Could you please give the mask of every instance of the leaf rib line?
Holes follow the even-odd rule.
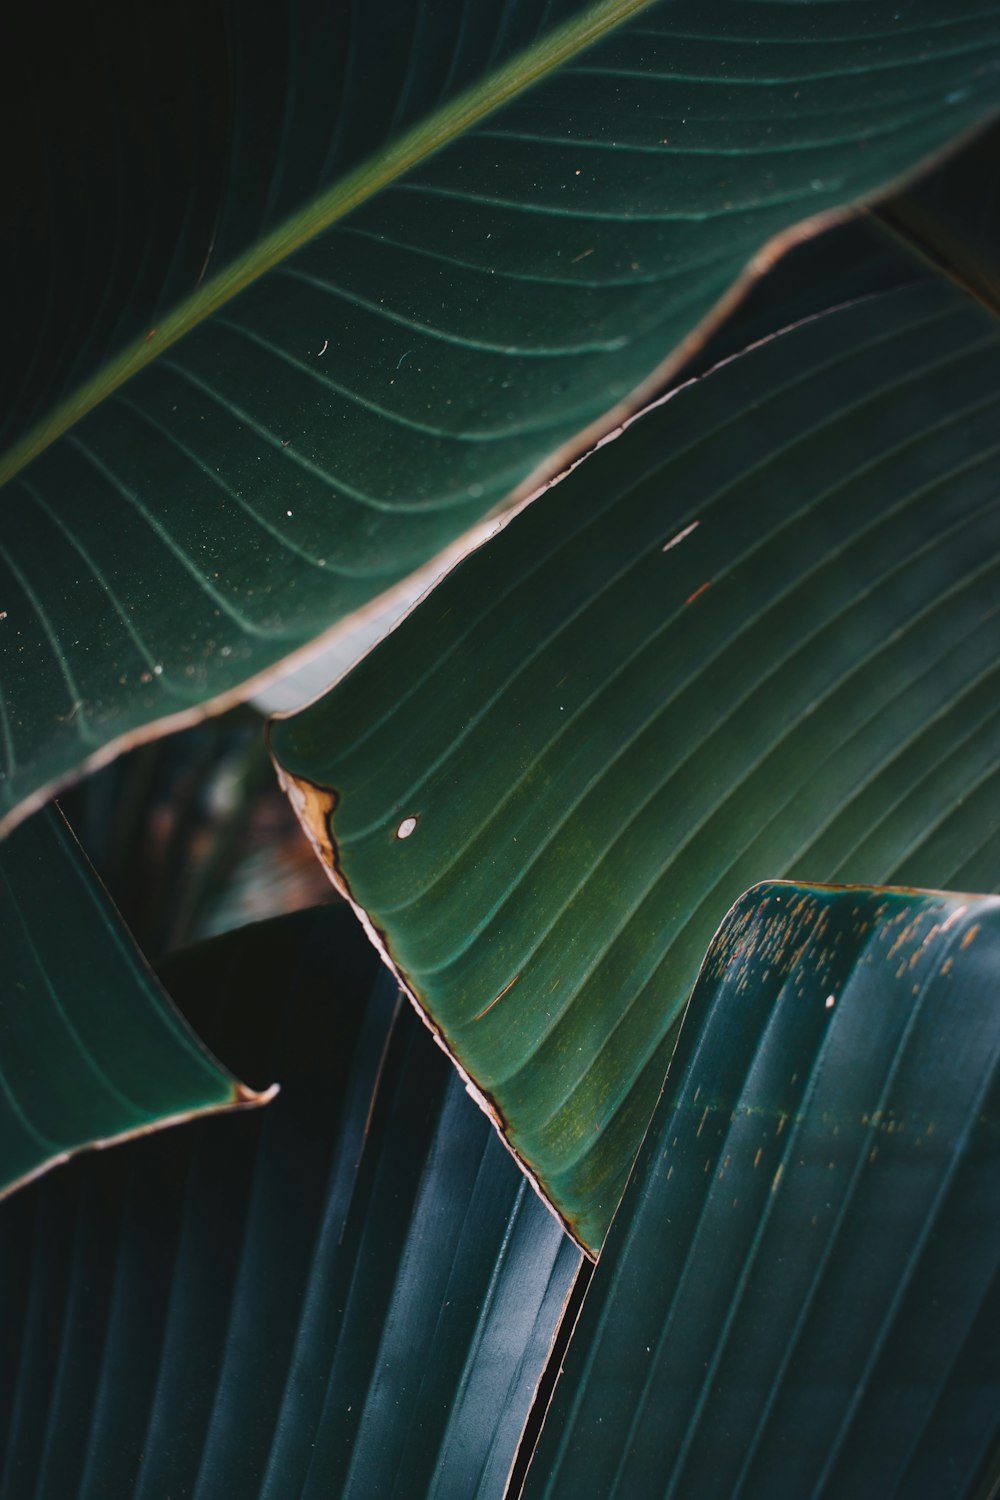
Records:
[[[876,61],[853,66],[798,74],[791,78],[780,76],[738,76],[727,74],[717,76],[680,72],[659,73],[622,67],[567,63],[562,71],[573,76],[636,78],[658,83],[677,83],[712,86],[720,84],[727,86],[752,89],[870,77],[886,73],[919,72],[928,67],[938,67],[940,63],[992,50],[995,39],[991,37],[985,45],[982,38],[967,44],[939,50],[932,57],[880,58]],[[669,35],[663,40],[669,43]]]
[[[730,46],[755,46],[763,52],[773,47],[777,50],[787,47],[801,48],[803,44],[825,47],[832,41],[837,45],[867,44],[873,41],[895,40],[900,36],[923,36],[927,30],[952,30],[964,24],[995,18],[996,12],[993,7],[982,11],[963,13],[960,17],[950,13],[946,18],[928,18],[916,26],[900,26],[890,31],[865,31],[854,34],[839,34],[834,38],[820,38],[784,37],[768,37],[762,47],[760,38],[728,32],[717,36],[685,30],[676,31],[640,26],[629,26],[629,37],[644,36],[674,43],[687,41],[710,43],[724,50]]]
[[[591,279],[580,276],[572,277],[532,274],[478,264],[455,255],[432,250],[396,239],[380,231],[368,230],[347,220],[341,228],[341,234],[392,247],[421,258],[474,273],[490,281],[560,287],[583,291],[626,290],[641,286],[657,286],[687,276],[692,272],[707,271],[732,264],[732,252],[730,246],[721,252],[674,264],[654,275],[634,273],[622,278]]]
[[[118,496],[140,515],[155,535],[198,585],[201,591],[217,605],[223,613],[247,635],[254,638],[271,639],[269,635],[231,605],[226,596],[214,588],[191,557],[174,539],[167,528],[147,508],[134,492],[120,480],[81,440],[76,432],[68,432],[65,436],[67,443],[72,445]]]
[[[973,1102],[923,1224],[916,1236],[907,1246],[904,1267],[897,1280],[890,1302],[875,1339],[870,1346],[861,1377],[854,1386],[846,1412],[809,1500],[819,1500],[867,1391],[878,1359],[889,1335],[896,1315],[917,1269],[918,1263],[935,1227],[944,1200],[953,1181],[967,1143],[977,1121],[1000,1059],[1000,1036],[994,1035],[992,1050],[984,1064]],[[927,983],[926,979],[914,1010],[915,1016],[922,1010]],[[913,1030],[909,1025],[899,1051],[906,1047]],[[893,1080],[902,1060],[900,1056],[894,1063],[889,1082]],[[953,951],[957,933],[949,945]]]
[[[997,775],[1000,768],[996,763],[982,772],[975,780],[964,787],[962,799],[932,823],[926,825],[919,838],[909,846],[897,860],[894,870],[901,870],[954,816],[962,801],[966,801],[971,798],[981,789],[990,784]],[[978,847],[982,848],[992,835],[992,831]]]
[[[683,843],[674,850],[667,864],[659,867],[651,880],[621,915],[608,943],[583,973],[582,981],[571,999],[542,1035],[542,1040],[550,1036],[571,1006],[578,1001],[582,989],[591,979],[613,944],[636,915],[642,904],[720,808],[757,771],[767,758],[778,750],[808,712],[807,708],[802,710],[795,721],[786,725],[777,739],[772,741],[753,762],[745,766],[737,780],[728,786],[723,801],[714,803],[686,833]],[[634,823],[647,809],[651,801],[660,796],[668,785],[699,752],[697,745],[650,792],[646,793],[620,827],[617,837],[580,877],[559,910],[553,915],[546,929],[515,966],[522,972],[549,939],[558,923],[613,849],[623,841]],[[523,882],[524,878],[554,841],[564,824],[606,775],[612,774],[613,762],[606,771],[599,772],[555,828],[547,831],[546,837],[520,871],[516,882],[469,938],[445,962],[421,969],[421,977],[446,969],[486,930]],[[886,581],[909,565],[912,559],[939,546],[940,538],[934,537],[910,554],[896,561],[895,566],[837,609],[834,615],[815,629],[776,662],[764,676],[763,682],[776,678],[790,659],[831,628],[846,614],[856,607],[859,599],[870,596],[885,585]],[[880,642],[828,685],[821,698],[813,703],[813,711],[875,658],[884,644]],[[761,690],[759,682],[747,688],[742,697],[730,706],[708,733],[716,736],[751,697]],[[616,756],[616,760],[663,715],[682,689],[678,689],[639,729]],[[811,572],[818,572],[850,544],[846,543],[826,556]],[[793,589],[787,588],[749,623],[759,620]],[[653,973],[661,966],[675,939],[671,939],[654,965]],[[744,846],[730,861],[730,866],[743,857],[749,846]],[[716,660],[725,649],[724,642],[711,660]],[[629,1009],[639,997],[641,990],[628,1001]],[[968,523],[969,518],[964,518],[952,531]],[[871,526],[866,526],[857,535],[862,537]],[[907,629],[915,622],[909,621]]]
[[[894,766],[928,734],[938,728],[973,691],[989,678],[991,670],[985,669],[963,685],[958,696],[947,701],[917,732],[899,743],[897,752],[859,783],[848,800],[796,854],[795,864],[802,863],[815,843],[834,827],[841,816],[871,788],[879,777],[889,774]],[[839,875],[856,857],[858,850],[868,842],[910,796],[935,775],[936,768],[928,771],[904,793],[887,805],[884,814],[868,830],[863,838],[853,845],[839,862],[831,877],[833,883],[840,883]],[[988,716],[953,743],[949,755],[961,750],[982,731],[992,716]],[[908,859],[919,845],[910,845],[904,854]],[[893,884],[891,876],[887,871],[884,883]]]
[[[594,512],[578,529],[576,536],[581,537],[600,524],[614,507],[674,464],[719,441],[726,432],[780,400],[786,392],[803,384],[801,375],[798,380],[785,382],[762,397],[755,397],[738,411],[672,451],[668,459],[655,458],[639,477],[624,488],[610,490]],[[424,694],[447,661],[467,639],[493,615],[501,614],[509,594],[537,573],[564,548],[565,538],[559,535],[548,550],[533,556],[530,566],[476,617],[433,663],[424,669],[393,702],[392,707],[342,750],[342,757],[345,761],[398,713],[408,700]],[[832,414],[826,413],[823,420],[790,439],[780,448],[729,481],[697,507],[702,516],[746,476],[764,472],[773,459],[787,453],[799,442],[814,435],[847,412],[863,409],[870,397],[866,396]],[[447,752],[422,773],[400,800],[409,800],[418,793],[431,773],[446,762],[449,754],[461,747],[469,726],[465,726]],[[624,563],[621,575],[617,574],[584,603],[592,603],[604,595],[656,540],[652,533]],[[813,380],[852,361],[860,351],[855,348],[848,354],[841,353],[810,368],[807,379]],[[384,813],[341,842],[346,849],[378,832],[387,818]],[[859,346],[861,352],[874,350],[900,336],[897,328],[867,340]],[[523,660],[490,698],[483,711],[499,701],[504,691],[520,675]],[[928,327],[948,316],[949,309],[918,321],[909,327]],[[558,630],[532,650],[531,661],[559,635]],[[881,396],[896,388],[897,382],[893,380],[872,394]],[[682,527],[694,518],[694,510],[688,510],[676,523]],[[682,390],[695,388],[698,382],[691,382],[665,398],[672,401]],[[926,369],[937,368],[933,362],[910,374],[917,380]],[[744,561],[749,554],[741,554],[732,566]],[[769,532],[758,545],[771,540]],[[965,350],[954,357],[963,359]]]
[[[358,575],[342,568],[335,562],[321,563],[318,557],[289,538],[263,516],[187,445],[178,438],[153,415],[135,403],[127,396],[120,392],[110,399],[127,406],[133,413],[186,458],[218,489],[268,535],[278,542],[284,551],[315,568],[326,567],[327,572],[350,578]]]
[[[580,1005],[586,986],[594,979],[617,941],[623,937],[646,903],[684,854],[693,845],[724,806],[736,796],[742,786],[778,751],[807,715],[808,708],[782,730],[726,790],[725,796],[713,803],[692,826],[664,864],[659,866],[620,917],[608,940],[582,972],[576,989],[539,1038],[532,1038],[536,1047],[550,1038],[575,1005]],[[729,872],[744,859],[756,841],[775,823],[798,792],[794,787],[783,803],[749,841],[732,854],[712,883],[691,894],[691,899],[663,947],[650,954],[648,966],[611,1029],[594,1052],[582,1075],[559,1097],[546,1119],[550,1123],[569,1101],[576,1089],[583,1087],[587,1076],[655,979],[666,966],[673,947],[695,914],[717,891]],[[557,926],[613,848],[622,841],[635,821],[699,752],[696,746],[660,783],[632,813],[617,838],[598,858],[577,884],[529,952],[521,957],[519,967],[523,971],[551,938]],[[881,643],[829,685],[816,707],[844,688],[851,679],[878,657],[882,648]],[[659,1033],[625,1081],[625,1093],[636,1083],[641,1070],[673,1022],[673,1016],[667,1016]],[[709,732],[715,736],[761,686],[757,683]],[[827,630],[854,607],[857,601],[848,601],[833,619],[821,628]],[[776,676],[785,664],[782,660],[768,676]],[[936,540],[920,550],[930,550]],[[804,644],[821,634],[818,630]],[[907,630],[912,629],[915,620],[908,623]]]
[[[703,1377],[697,1399],[675,1458],[672,1477],[662,1500],[673,1500],[698,1425],[711,1394],[711,1385],[723,1357],[778,1198],[777,1193],[769,1192],[753,1235],[732,1298]],[[742,1125],[743,1097],[758,1060],[773,1033],[780,1034],[786,1020],[782,1002],[794,988],[795,976],[790,972],[782,985],[760,1039],[751,1052],[734,1113],[716,1157],[724,1156],[738,1123]],[[831,1021],[825,1028],[779,1161],[779,1169],[788,1169],[808,1115],[836,1028]],[[618,1494],[628,1454],[648,1402],[651,1385],[664,1348],[669,1326],[670,1316],[663,1323],[629,1430],[629,1436],[613,1480],[610,1495]],[[670,1317],[694,1269],[693,1262],[699,1238],[714,1196],[715,1179],[714,1172],[709,1175],[704,1202],[697,1225],[688,1242],[688,1252],[671,1301]],[[806,961],[810,950],[823,942],[815,924],[800,962]]]
[[[938,116],[938,110],[924,110],[898,116],[885,125],[857,128],[856,117],[845,108],[844,117],[855,121],[855,128],[842,134],[828,134],[809,140],[797,135],[793,140],[770,145],[736,146],[713,145],[691,146],[661,142],[609,141],[594,138],[574,139],[521,130],[480,128],[475,138],[517,141],[580,153],[586,151],[611,152],[620,160],[622,155],[651,156],[661,158],[695,159],[706,158],[743,163],[777,157],[802,156],[892,136],[905,127],[923,123]],[[940,89],[929,95],[938,101]],[[722,123],[731,124],[731,117]]]
[[[253,416],[174,359],[162,355],[161,364],[186,380],[238,421],[249,427],[260,439],[279,452],[283,461],[291,462],[342,496],[370,510],[397,516],[410,516],[459,508],[468,501],[466,495],[436,497],[418,504],[403,507],[360,490],[346,481],[296,452],[293,446],[284,448],[278,435],[258,422]]]
[[[953,873],[951,879],[955,879],[959,876],[978,860],[984,850],[997,841],[997,829],[995,828],[971,850]],[[995,776],[986,778],[982,784],[988,785],[992,779],[1000,780],[1000,773],[993,772]],[[958,885],[958,889],[968,889],[967,883],[963,878]],[[1000,882],[995,881],[993,889],[995,893]],[[994,871],[997,863],[994,861]]]
[[[730,559],[726,566],[727,573],[744,565],[773,542],[779,534],[835,494],[852,484],[886,458],[918,446],[928,437],[966,420],[970,413],[988,408],[997,399],[992,395],[963,408],[856,467],[833,484],[818,492],[792,515],[786,515],[769,531],[758,536],[752,545]],[[879,398],[939,368],[944,369],[966,356],[967,349],[940,362],[932,362],[915,370],[911,369],[902,381],[894,380],[875,392],[848,403],[834,412],[827,411],[813,427],[798,431],[779,448],[770,450],[763,459],[735,475],[697,506],[702,522],[729,491],[744,484],[748,478],[759,478],[777,460],[854,412],[864,410],[874,396]],[[500,701],[504,693],[520,677],[525,661],[533,661],[552,645],[575,619],[582,617],[641,560],[657,537],[651,536],[646,545],[625,561],[621,569],[597,590],[589,593],[572,617],[534,647],[529,657],[519,661],[516,667],[435,761],[421,773],[399,800],[412,801],[431,777],[461,750],[465,738],[490,708]],[[653,632],[633,648],[616,669],[615,673],[596,688],[572,713],[534,758],[531,768],[561,740],[571,736],[577,719],[592,707],[626,669],[677,623],[683,611],[683,604],[657,625]],[[720,432],[746,418],[748,410],[759,410],[766,402],[742,409],[735,421],[713,429],[689,444],[660,468],[667,468],[680,457],[686,457],[699,446],[716,441]],[[368,837],[379,835],[386,821],[385,813],[339,842],[344,850],[355,847]],[[619,500],[633,490],[614,494],[594,517],[587,520],[584,530],[597,523]],[[429,669],[421,683],[410,685],[410,690],[426,688],[438,668]],[[689,510],[677,523],[682,526],[694,519],[694,510]],[[913,497],[908,495],[894,507],[903,510]],[[467,834],[467,841],[483,831],[484,824]],[[492,606],[479,618],[478,625],[494,611]],[[746,626],[758,623],[759,613],[745,622]],[[438,872],[437,880],[448,873],[450,865]],[[658,470],[652,470],[642,478],[645,483]],[[345,758],[357,747],[353,745],[344,751]],[[397,711],[398,704],[394,702],[389,718]],[[716,653],[700,670],[718,658]],[[622,750],[629,748],[631,740],[621,746]]]
[[[724,201],[708,209],[654,213],[626,208],[619,210],[568,208],[549,202],[532,202],[511,199],[482,192],[474,192],[419,180],[404,180],[393,183],[391,190],[496,208],[529,215],[572,220],[582,223],[653,224],[714,224],[772,208],[792,208],[810,201],[800,188],[768,197],[756,196],[745,201]],[[747,241],[756,245],[759,236],[751,235]]]
[[[119,617],[126,631],[139,653],[151,670],[155,664],[155,658],[148,648],[142,636],[132,623],[124,606],[118,598],[103,572],[72,529],[66,523],[65,518],[56,514],[38,492],[23,475],[19,475],[14,482],[24,490],[60,533],[65,537],[87,566]],[[164,672],[160,686],[171,686],[175,692],[181,690]]]
[[[414,319],[396,310],[373,301],[316,275],[292,266],[281,266],[274,274],[306,284],[335,299],[339,299],[398,325],[418,335],[462,349],[488,353],[505,357],[534,358],[569,358],[585,354],[613,352],[624,346],[629,340],[623,335],[606,341],[554,347],[503,344],[467,337]]]
[[[39,1194],[32,1205],[31,1246],[27,1285],[21,1293],[27,1303],[15,1382],[11,1397],[6,1449],[0,1468],[0,1495],[6,1497],[17,1494],[13,1487],[18,1446],[23,1446],[23,1430],[30,1421],[35,1398],[31,1388],[31,1361],[25,1357],[25,1351],[42,1347],[44,1341],[45,1311],[48,1304],[47,1261],[52,1252],[51,1236],[43,1238],[43,1210],[46,1205],[46,1198]]]
[[[11,477],[111,392],[237,294],[360,205],[490,114],[649,5],[652,0],[596,0],[586,9],[440,109],[437,114],[423,120],[324,190],[305,208],[268,233],[258,244],[204,283],[161,322],[155,348],[141,340],[122,352],[15,444],[0,461],[0,484]]]
[[[7,547],[0,542],[0,556],[4,561],[33,609],[56,665],[68,692],[69,710],[67,720],[74,721],[82,741],[92,746],[99,742],[89,727],[84,699],[77,684],[59,635],[52,624],[37,594],[21,568],[13,559]]]
[[[590,1339],[584,1368],[568,1406],[551,1472],[557,1477],[572,1438],[573,1429],[586,1398],[592,1370],[601,1361],[601,1348],[613,1317],[614,1298],[607,1297]],[[700,1092],[700,1085],[688,1103],[691,1084],[699,1072],[703,1053],[709,1051],[716,1017],[724,1002],[722,991],[717,987],[708,1012],[699,1029],[691,1057],[685,1068],[685,1090],[677,1098],[671,1114],[671,1133],[679,1136],[685,1114],[689,1114]],[[619,1266],[629,1261],[643,1232],[642,1216],[637,1210],[649,1197],[656,1181],[647,1176],[639,1189],[637,1175],[633,1172],[632,1180],[640,1196],[617,1255]],[[650,1365],[652,1372],[679,1298],[682,1277],[674,1283]],[[711,1190],[711,1180],[707,1179],[692,1237],[692,1242],[704,1218]],[[752,1056],[744,1072],[744,1085],[753,1063]],[[765,1030],[774,1024],[775,1008]],[[685,1256],[685,1269],[690,1260]],[[816,940],[813,932],[809,942]]]
[[[321,386],[364,410],[385,418],[403,428],[460,445],[473,445],[508,440],[534,431],[547,430],[554,425],[550,420],[491,431],[456,430],[433,426],[384,407],[315,369],[299,357],[280,347],[236,321],[219,314],[214,321],[273,355],[281,361],[298,370]]]
[[[893,754],[853,785],[849,797],[810,836],[808,842],[800,846],[788,863],[790,869],[805,862],[809,852],[865,794],[878,778],[885,775],[929,734],[934,730],[989,678],[995,668],[989,667],[963,682],[957,695],[949,699],[916,730],[898,742]],[[838,744],[837,753],[865,732],[885,709],[890,709],[917,682],[938,668],[955,648],[948,648],[905,688],[898,690],[884,707],[877,708],[859,724],[847,739]],[[995,563],[990,563],[968,576],[942,597],[946,597],[996,569]],[[851,862],[860,844],[856,844],[840,862],[831,877],[831,883],[840,883],[839,874]],[[886,809],[886,818],[924,782],[924,777]],[[988,719],[974,726],[952,749],[957,749],[981,732]],[[914,625],[927,616],[941,600],[935,600],[914,618]],[[965,642],[983,628],[978,624],[964,638]],[[864,843],[884,820],[879,820],[867,832]],[[832,752],[817,766],[818,771],[834,757]],[[987,620],[995,620],[999,607],[987,614]],[[885,883],[893,884],[887,875]]]
[[[701,909],[711,902],[734,870],[779,821],[799,791],[796,787],[747,843],[735,851],[711,882],[693,893],[686,911],[675,923],[664,945],[650,954],[646,970],[608,1032],[594,1052],[583,1073],[561,1095],[544,1123],[550,1124],[562,1110],[572,1105],[575,1093],[586,1088],[589,1074],[605,1051],[613,1047],[616,1034],[627,1025],[630,1015],[669,965],[672,949]],[[668,863],[657,870],[621,921],[611,938],[583,972],[581,982],[551,1026],[544,1032],[540,1041],[545,1042],[583,999],[583,990],[597,975],[616,944],[686,850],[693,846],[724,805],[736,795],[741,785],[772,756],[779,752],[785,739],[804,721],[802,715],[762,752],[747,774],[731,785],[723,799],[709,808],[671,855]],[[632,1067],[621,1088],[622,1108],[633,1088],[639,1084],[641,1074],[674,1023],[673,1011],[664,1014],[662,1025]],[[533,957],[545,946],[558,922],[582,890],[586,879],[569,899],[529,956]],[[853,668],[831,685],[821,702],[837,693],[856,675]],[[657,797],[683,767],[682,762],[653,795]],[[948,706],[965,695],[968,686],[964,684]],[[878,649],[859,668],[878,658]],[[789,869],[794,861],[787,860],[782,868]],[[990,674],[985,670],[980,676],[983,680]]]
[[[34,963],[36,971],[50,999],[54,1014],[62,1025],[84,1068],[97,1083],[101,1090],[121,1107],[130,1121],[140,1126],[153,1118],[150,1112],[138,1103],[115,1084],[83,1041],[53,984],[33,936],[31,923],[23,912],[15,890],[4,869],[0,866],[0,878],[8,890],[10,905],[22,933],[23,939]],[[69,1140],[60,1149],[72,1149],[81,1143]]]
[[[867,1124],[865,1134],[855,1158],[855,1163],[834,1219],[827,1232],[825,1248],[820,1255],[811,1281],[791,1330],[747,1450],[734,1488],[732,1500],[738,1500],[749,1477],[754,1459],[771,1419],[781,1388],[794,1355],[800,1343],[803,1331],[868,1159],[875,1125]],[[875,1119],[882,1111],[898,1073],[907,1043],[917,1025],[927,997],[928,979],[926,975],[895,1048],[871,1119]],[[946,953],[954,948],[955,939],[954,934],[946,941]]]
[[[144,1426],[141,1453],[147,1457],[138,1473],[135,1490],[135,1500],[150,1500],[149,1483],[156,1483],[155,1456],[159,1448],[157,1428],[157,1419],[164,1397],[164,1386],[167,1380],[166,1361],[174,1327],[182,1317],[181,1308],[186,1287],[179,1277],[184,1262],[187,1237],[191,1230],[194,1188],[200,1157],[201,1141],[197,1141],[188,1159],[173,1258],[171,1265],[169,1291],[166,1300],[161,1337],[157,1354],[157,1367],[155,1377],[150,1383],[150,1402]]]

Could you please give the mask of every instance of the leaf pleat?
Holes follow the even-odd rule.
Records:
[[[37,815],[0,848],[0,1022],[0,1191],[7,1191],[76,1150],[157,1128],[178,1118],[263,1100],[240,1084],[200,1043],[146,964],[60,815],[50,810]]]
[[[713,931],[740,890],[769,875],[942,886],[971,861],[989,889],[986,843],[997,827],[988,787],[997,762],[996,669],[998,553],[996,380],[1000,353],[994,321],[941,282],[865,299],[779,336],[678,392],[592,456],[444,581],[392,636],[323,700],[273,727],[273,747],[316,838],[406,981],[492,1104],[504,1129],[585,1243],[598,1247],[659,1089],[679,1016]]]
[[[990,1321],[1000,1286],[1000,1238],[994,1209],[1000,1178],[1000,1019],[994,981],[1000,910],[996,899],[897,890],[827,889],[776,883],[751,889],[731,910],[711,949],[687,1014],[663,1099],[592,1281],[525,1493],[532,1498],[577,1493],[669,1497],[694,1493],[731,1500],[789,1494],[823,1500],[891,1494],[909,1500],[968,1496],[996,1442],[998,1358]]]
[[[0,1317],[13,1334],[2,1350],[2,1380],[14,1393],[0,1489],[3,1499],[212,1497],[427,1496],[502,1496],[533,1393],[582,1258],[509,1157],[344,910],[321,910],[245,931],[169,960],[164,978],[220,1051],[225,1041],[248,1072],[275,1072],[283,1089],[268,1111],[217,1121],[222,1130],[186,1129],[77,1164],[25,1190],[3,1208],[3,1255],[27,1279],[3,1278]]]
[[[386,602],[414,569],[483,537],[486,521],[634,403],[636,390],[706,319],[764,244],[883,187],[990,114],[1000,36],[993,10],[874,7],[861,23],[850,7],[714,6],[709,28],[701,5],[604,0],[592,7],[523,5],[511,16],[470,6],[442,31],[420,12],[396,29],[384,69],[374,62],[381,10],[325,31],[302,0],[275,49],[274,79],[258,76],[269,45],[250,20],[228,74],[237,124],[209,275],[7,453],[0,544],[4,717],[0,810],[10,815],[136,736],[232,700],[288,656],[375,600]],[[309,126],[331,142],[321,163]],[[323,57],[332,58],[329,97],[322,91]]]

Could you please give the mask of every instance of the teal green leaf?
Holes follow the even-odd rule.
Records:
[[[992,1492],[998,1476],[1000,1350],[995,1335],[1000,1304],[1000,1022],[996,978],[1000,947],[1000,901],[985,898],[899,890],[823,889],[770,882],[741,896],[712,945],[688,1009],[665,1091],[586,1297],[525,1489],[525,1500],[699,1496],[706,1500],[767,1500],[786,1495],[821,1500],[959,1500]]]
[[[809,317],[864,296],[931,279],[937,274],[887,231],[871,214],[864,214],[843,221],[796,244],[752,284],[743,300],[709,335],[672,384],[706,372],[756,342]],[[437,579],[423,569],[410,576],[405,587],[394,588],[383,607],[374,607],[352,622],[350,631],[336,633],[328,646],[310,652],[303,664],[268,682],[254,696],[254,705],[269,715],[296,710],[311,702],[353,667],[366,652],[392,630]]]
[[[481,65],[462,74],[464,92],[431,91],[411,121],[398,69],[374,70],[364,108],[390,125],[367,124],[362,137],[374,154],[346,170],[258,238],[59,404],[0,463],[7,491],[0,524],[0,810],[29,809],[83,765],[99,764],[127,742],[231,702],[280,662],[391,590],[419,566],[472,547],[494,513],[515,503],[637,403],[637,388],[677,364],[754,256],[757,270],[843,205],[875,192],[989,116],[1000,98],[1000,18],[993,10],[948,10],[934,4],[836,6],[729,3],[706,10],[691,3],[604,0],[586,9],[570,8],[537,40],[522,8],[524,48],[509,53],[500,12],[485,6],[469,12]],[[359,81],[349,78],[345,111],[357,104]]]
[[[82,1149],[145,1133],[201,1113],[263,1103],[270,1095],[250,1091],[217,1062],[190,1029],[142,958],[59,814],[49,810],[28,821],[0,850],[0,1192],[8,1191]]]
[[[997,641],[1000,515],[997,503],[1000,331],[980,308],[940,280],[865,300],[783,333],[680,390],[591,456],[447,578],[403,624],[323,700],[272,727],[272,748],[308,830],[338,883],[359,905],[392,964],[478,1086],[501,1128],[584,1244],[599,1247],[662,1083],[681,1012],[712,934],[741,889],[768,876],[984,889],[997,882]]]
[[[528,1185],[343,907],[300,914],[227,936],[169,960],[163,976],[200,1029],[252,1076],[280,1077],[281,1093],[268,1111],[214,1121],[83,1161],[29,1189],[4,1207],[0,1249],[0,1386],[0,1496],[62,1500],[160,1500],[169,1495],[287,1500],[453,1497],[500,1500],[528,1408],[581,1257]]]

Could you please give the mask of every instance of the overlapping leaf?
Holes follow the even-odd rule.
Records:
[[[997,636],[999,335],[992,318],[941,282],[861,301],[772,340],[679,392],[585,462],[459,569],[325,700],[274,727],[273,747],[311,834],[514,1144],[585,1244],[599,1246],[661,1085],[679,1017],[712,934],[731,902],[754,880],[780,875],[989,889],[996,881]]]
[[[82,14],[73,5],[27,9],[17,17],[17,51],[0,104],[0,152],[19,212],[0,223],[0,287],[4,288],[5,359],[0,368],[0,439],[5,447],[179,304],[360,163],[589,5],[586,0],[485,0],[474,8],[369,0],[363,8],[314,0],[275,0],[261,8],[220,0],[175,0],[167,15],[146,9],[134,16],[102,6]]]
[[[932,278],[937,274],[901,242],[884,230],[872,215],[864,214],[847,220],[791,246],[776,265],[754,282],[743,300],[684,365],[685,379],[701,374],[753,344],[804,319],[859,298]],[[418,569],[405,584],[394,588],[383,604],[367,609],[344,630],[335,632],[328,645],[310,652],[302,665],[268,680],[254,696],[254,704],[268,714],[285,713],[305,706],[329,688],[400,621],[438,579],[438,569]]]
[[[263,1102],[267,1098],[244,1087],[205,1050],[144,962],[58,813],[44,811],[0,847],[0,1191],[7,1190],[84,1147],[142,1133],[201,1112]]]
[[[170,961],[164,976],[202,1029],[247,1071],[279,1075],[283,1092],[260,1115],[214,1121],[77,1164],[16,1196],[2,1211],[0,1294],[0,1494],[7,1500],[162,1500],[165,1495],[301,1500],[323,1497],[500,1497],[562,1307],[581,1262],[578,1252],[536,1197],[392,983],[346,911],[325,909],[245,930]]]
[[[988,114],[996,103],[1000,26],[994,11],[916,6],[798,7],[737,3],[713,8],[710,26],[700,5],[601,0],[514,56],[509,45],[531,38],[540,8],[523,5],[508,27],[494,7],[459,34],[453,82],[478,81],[434,112],[450,84],[422,93],[412,121],[406,63],[374,74],[377,103],[349,76],[345,110],[365,99],[364,143],[383,147],[196,291],[8,454],[0,549],[0,741],[4,753],[0,805],[8,815],[155,722],[170,723],[246,690],[246,683],[457,541],[466,547],[483,518],[609,415],[707,315],[756,251],[797,222],[876,189]],[[282,172],[271,167],[267,202],[282,200]],[[318,98],[315,59],[309,46],[307,99]]]
[[[768,1500],[779,1495],[838,1500],[894,1495],[900,1500],[963,1500],[992,1492],[997,1479],[1000,1275],[1000,1006],[997,1002],[1000,901],[908,891],[828,890],[770,883],[741,897],[714,942],[691,1002],[664,1095],[591,1284],[528,1480],[525,1500],[577,1496]]]
[[[1000,313],[1000,129],[996,125],[951,160],[879,207],[878,220],[898,233],[907,245],[917,247],[926,257],[981,299],[995,313]]]

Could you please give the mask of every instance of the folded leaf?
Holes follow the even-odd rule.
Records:
[[[1000,311],[1000,126],[996,125],[949,161],[879,206],[877,219],[900,236],[904,244],[918,248],[930,261],[983,301],[995,314]]]
[[[472,86],[411,121],[398,68],[376,72],[373,87],[390,95],[376,113],[408,122],[377,150],[214,275],[71,395],[0,461],[6,492],[0,525],[1,812],[33,806],[81,766],[98,764],[131,739],[229,703],[272,667],[427,563],[481,540],[488,515],[512,503],[635,404],[635,390],[670,356],[674,363],[764,243],[761,267],[823,215],[879,189],[985,117],[995,105],[1000,16],[919,5],[867,5],[862,27],[853,6],[714,5],[710,16],[689,0],[600,0],[514,55],[505,53],[502,15],[484,6],[480,53],[507,59],[476,74]]]
[[[58,813],[47,811],[36,816],[0,848],[0,1192],[10,1190],[81,1149],[148,1132],[204,1112],[264,1103],[271,1095],[247,1089],[214,1059],[187,1025],[143,959]]]
[[[530,1401],[581,1257],[527,1184],[387,976],[345,910],[326,908],[244,930],[171,959],[163,975],[205,1033],[235,1050],[246,1070],[280,1077],[283,1091],[260,1115],[216,1121],[82,1162],[30,1189],[4,1208],[0,1248],[0,1382],[12,1398],[0,1404],[0,1494],[54,1500],[158,1500],[178,1494],[201,1500],[253,1494],[263,1500],[443,1496],[501,1497]]]
[[[664,1095],[592,1281],[525,1489],[525,1500],[697,1495],[707,1500],[763,1500],[780,1495],[836,1500],[893,1495],[902,1500],[957,1500],[992,1492],[997,1476],[1000,1278],[1000,1023],[996,981],[1000,942],[1000,901],[913,891],[826,889],[767,883],[740,898],[711,946],[689,1008]]]
[[[1000,332],[983,310],[940,281],[869,299],[778,336],[672,396],[594,454],[447,579],[351,676],[307,711],[273,725],[273,748],[311,837],[513,1144],[584,1244],[599,1247],[663,1080],[679,1016],[712,933],[741,889],[768,875],[986,888],[996,881],[997,633],[1000,521],[997,494]]]

